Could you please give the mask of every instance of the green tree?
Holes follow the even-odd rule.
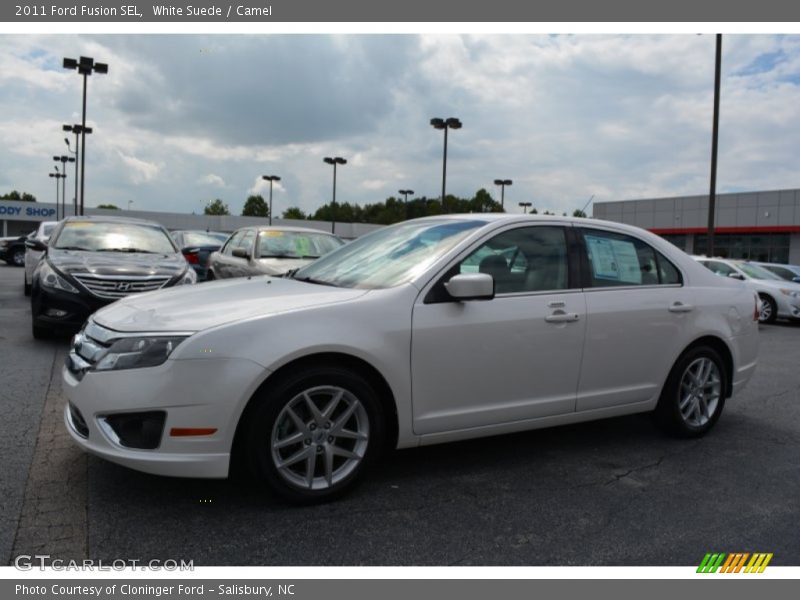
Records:
[[[119,207],[113,204],[101,204],[97,206],[97,208],[106,209],[114,209],[118,211]]]
[[[243,207],[242,216],[269,217],[269,209],[265,200],[261,195],[250,195],[247,199]]]
[[[298,207],[290,207],[284,211],[282,215],[282,219],[288,219],[305,220],[308,216]]]
[[[35,202],[37,201],[35,196],[29,193],[25,192],[21,194],[17,190],[13,190],[10,192],[6,193],[0,197],[0,199],[9,200],[21,201],[28,202]]]
[[[538,214],[538,210],[534,207],[530,212],[529,214]]]
[[[585,218],[588,216],[587,215],[584,211],[580,209],[576,209],[571,216],[576,217]]]
[[[229,206],[220,199],[218,198],[208,204],[207,204],[204,210],[204,214],[209,215],[230,215]]]

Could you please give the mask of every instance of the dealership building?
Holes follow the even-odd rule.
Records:
[[[714,254],[718,256],[781,263],[800,264],[800,189],[719,194],[716,201],[715,218]],[[708,195],[659,198],[594,203],[593,214],[595,218],[635,225],[659,234],[688,253],[702,255],[707,253]]]
[[[138,218],[157,222],[171,230],[185,229],[230,232],[243,227],[269,224],[269,220],[263,217],[225,216],[111,209],[86,208],[84,212],[88,215],[97,215]],[[40,221],[56,221],[56,203],[47,203],[0,200],[0,236],[5,237],[26,235],[36,228]],[[353,239],[377,228],[380,226],[360,223],[336,223],[335,233],[345,239]],[[324,221],[290,220],[274,218],[272,224],[276,226],[301,226],[331,232],[331,222]],[[68,216],[72,214],[72,206],[68,204],[66,208]]]

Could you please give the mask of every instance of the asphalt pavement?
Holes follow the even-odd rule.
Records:
[[[63,452],[71,466],[86,464],[84,480],[74,473],[57,485],[86,488],[79,493],[62,495],[73,515],[83,511],[87,518],[80,530],[86,543],[61,547],[97,559],[184,559],[199,565],[697,565],[706,552],[772,552],[774,565],[800,565],[800,375],[800,325],[761,326],[762,351],[758,371],[744,392],[730,402],[713,432],[698,440],[675,440],[659,433],[646,414],[473,441],[394,452],[371,472],[353,493],[332,504],[301,508],[284,505],[246,482],[167,478],[141,474],[92,457],[80,464],[68,449],[54,450],[40,433],[48,430],[61,402],[57,370],[68,340],[40,344],[32,340],[26,299],[22,295],[22,270],[0,265],[0,347],[2,383],[0,391],[1,504],[0,555],[7,562],[40,532],[39,548],[48,548],[47,528],[31,531],[25,519],[40,484],[58,464],[37,457]]]

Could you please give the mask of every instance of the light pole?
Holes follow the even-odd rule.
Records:
[[[505,209],[504,208],[504,192],[505,186],[509,186],[513,184],[513,181],[509,179],[495,179],[494,184],[501,187],[501,208]]]
[[[720,99],[721,61],[722,34],[716,34],[715,76],[714,99],[712,134],[712,144],[708,222],[707,239],[708,237],[707,250],[707,256],[714,257],[715,202],[716,196],[717,163]]]
[[[282,180],[279,176],[273,175],[263,175],[261,179],[269,181],[270,185],[269,202],[269,225],[272,226],[272,220],[273,216],[272,212],[273,208],[272,209],[273,187],[273,182]]]
[[[332,208],[332,227],[331,232],[335,234],[336,210],[336,181],[337,165],[343,165],[347,163],[346,159],[339,157],[326,157],[323,159],[325,163],[333,165],[333,185]]]
[[[80,160],[81,164],[80,185],[80,211],[81,217],[84,213],[84,195],[85,173],[85,157],[86,151],[85,146],[86,124],[87,84],[88,76],[95,72],[99,74],[106,74],[108,71],[108,65],[104,63],[95,62],[93,58],[81,56],[78,60],[64,57],[63,62],[63,67],[70,70],[77,69],[78,73],[83,76],[82,118],[81,129],[81,153]]]
[[[135,202],[132,200],[128,200],[127,203],[127,210],[130,211],[131,207],[131,205]]]
[[[430,123],[435,129],[444,130],[443,172],[442,181],[442,189],[441,200],[443,212],[446,212],[445,208],[446,186],[446,173],[447,153],[448,131],[450,129],[460,129],[462,126],[462,122],[457,118],[451,117],[446,119],[438,118],[431,118]]]
[[[53,156],[54,161],[62,163],[62,178],[66,180],[66,162],[75,162],[75,159],[66,155],[62,155],[60,156]],[[66,208],[65,185],[66,181],[62,181],[62,195],[61,199],[62,205],[62,212],[61,216],[62,218],[66,217]]]
[[[523,214],[527,214],[527,209],[532,206],[532,202],[519,202],[518,205],[523,208]]]
[[[65,174],[63,175],[60,173],[57,166],[54,166],[55,172],[53,173],[49,173],[49,177],[55,178],[56,187],[56,220],[61,220],[61,217],[59,215],[59,179],[66,176]]]
[[[75,134],[75,195],[73,200],[74,208],[73,214],[78,216],[78,180],[79,146],[78,148],[79,136],[83,133],[88,134],[92,134],[92,128],[83,126],[79,124],[70,125],[64,124],[61,129],[66,132],[71,132]],[[68,147],[69,149],[69,141],[65,138]]]
[[[406,221],[408,218],[408,196],[414,193],[414,191],[409,189],[402,189],[397,192],[404,196],[404,209]]]

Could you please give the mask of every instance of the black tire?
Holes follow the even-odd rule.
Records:
[[[242,425],[244,457],[251,476],[284,499],[293,503],[308,504],[329,501],[345,493],[355,485],[359,477],[380,455],[386,438],[386,421],[385,412],[376,392],[367,380],[354,371],[342,367],[321,365],[291,372],[272,384],[264,387],[253,400],[255,404],[246,411]],[[321,412],[333,396],[336,389],[344,392],[331,416],[330,422],[318,427],[311,412],[305,412],[306,403],[302,392],[306,392]],[[338,429],[339,422],[343,419],[349,433],[354,428],[362,433],[367,426],[367,441],[327,435]],[[282,435],[293,438],[300,435],[303,439],[279,449],[273,447],[273,442]],[[275,461],[307,453],[309,454],[281,470]],[[305,428],[300,429],[284,410],[290,404]],[[303,479],[311,471],[311,488],[300,484],[297,480]],[[325,469],[330,452],[331,478],[326,481]],[[340,450],[353,451],[352,457],[334,455]],[[345,415],[351,405],[355,406],[351,417]]]
[[[35,318],[32,322],[32,334],[35,340],[44,340],[51,339],[53,335],[52,331],[48,328],[37,324]]]
[[[206,275],[206,281],[212,281],[216,279],[216,278],[213,271],[210,269],[208,269]]]
[[[762,302],[762,309],[759,314],[759,323],[773,324],[777,318],[777,305],[775,301],[771,296],[762,293],[758,295]]]
[[[714,425],[722,413],[728,392],[728,376],[725,364],[717,351],[710,346],[698,346],[687,351],[678,359],[670,372],[653,415],[656,423],[662,430],[671,435],[684,438],[697,437],[707,433]],[[711,361],[716,369],[715,377],[718,381],[718,396],[712,410],[707,396],[708,414],[684,416],[680,407],[685,404],[687,397],[692,398],[692,392],[685,394],[686,389],[681,387],[687,376],[688,371],[704,360]],[[716,388],[710,384],[705,390],[710,391]],[[697,407],[703,407],[700,402]],[[697,390],[703,389],[700,385]]]
[[[25,262],[25,248],[13,248],[11,255],[11,260],[10,264],[15,265],[13,266],[23,267]]]
[[[29,297],[30,295],[31,297],[31,291],[32,287],[30,283],[28,283],[26,274],[25,276],[24,274],[24,295]]]

